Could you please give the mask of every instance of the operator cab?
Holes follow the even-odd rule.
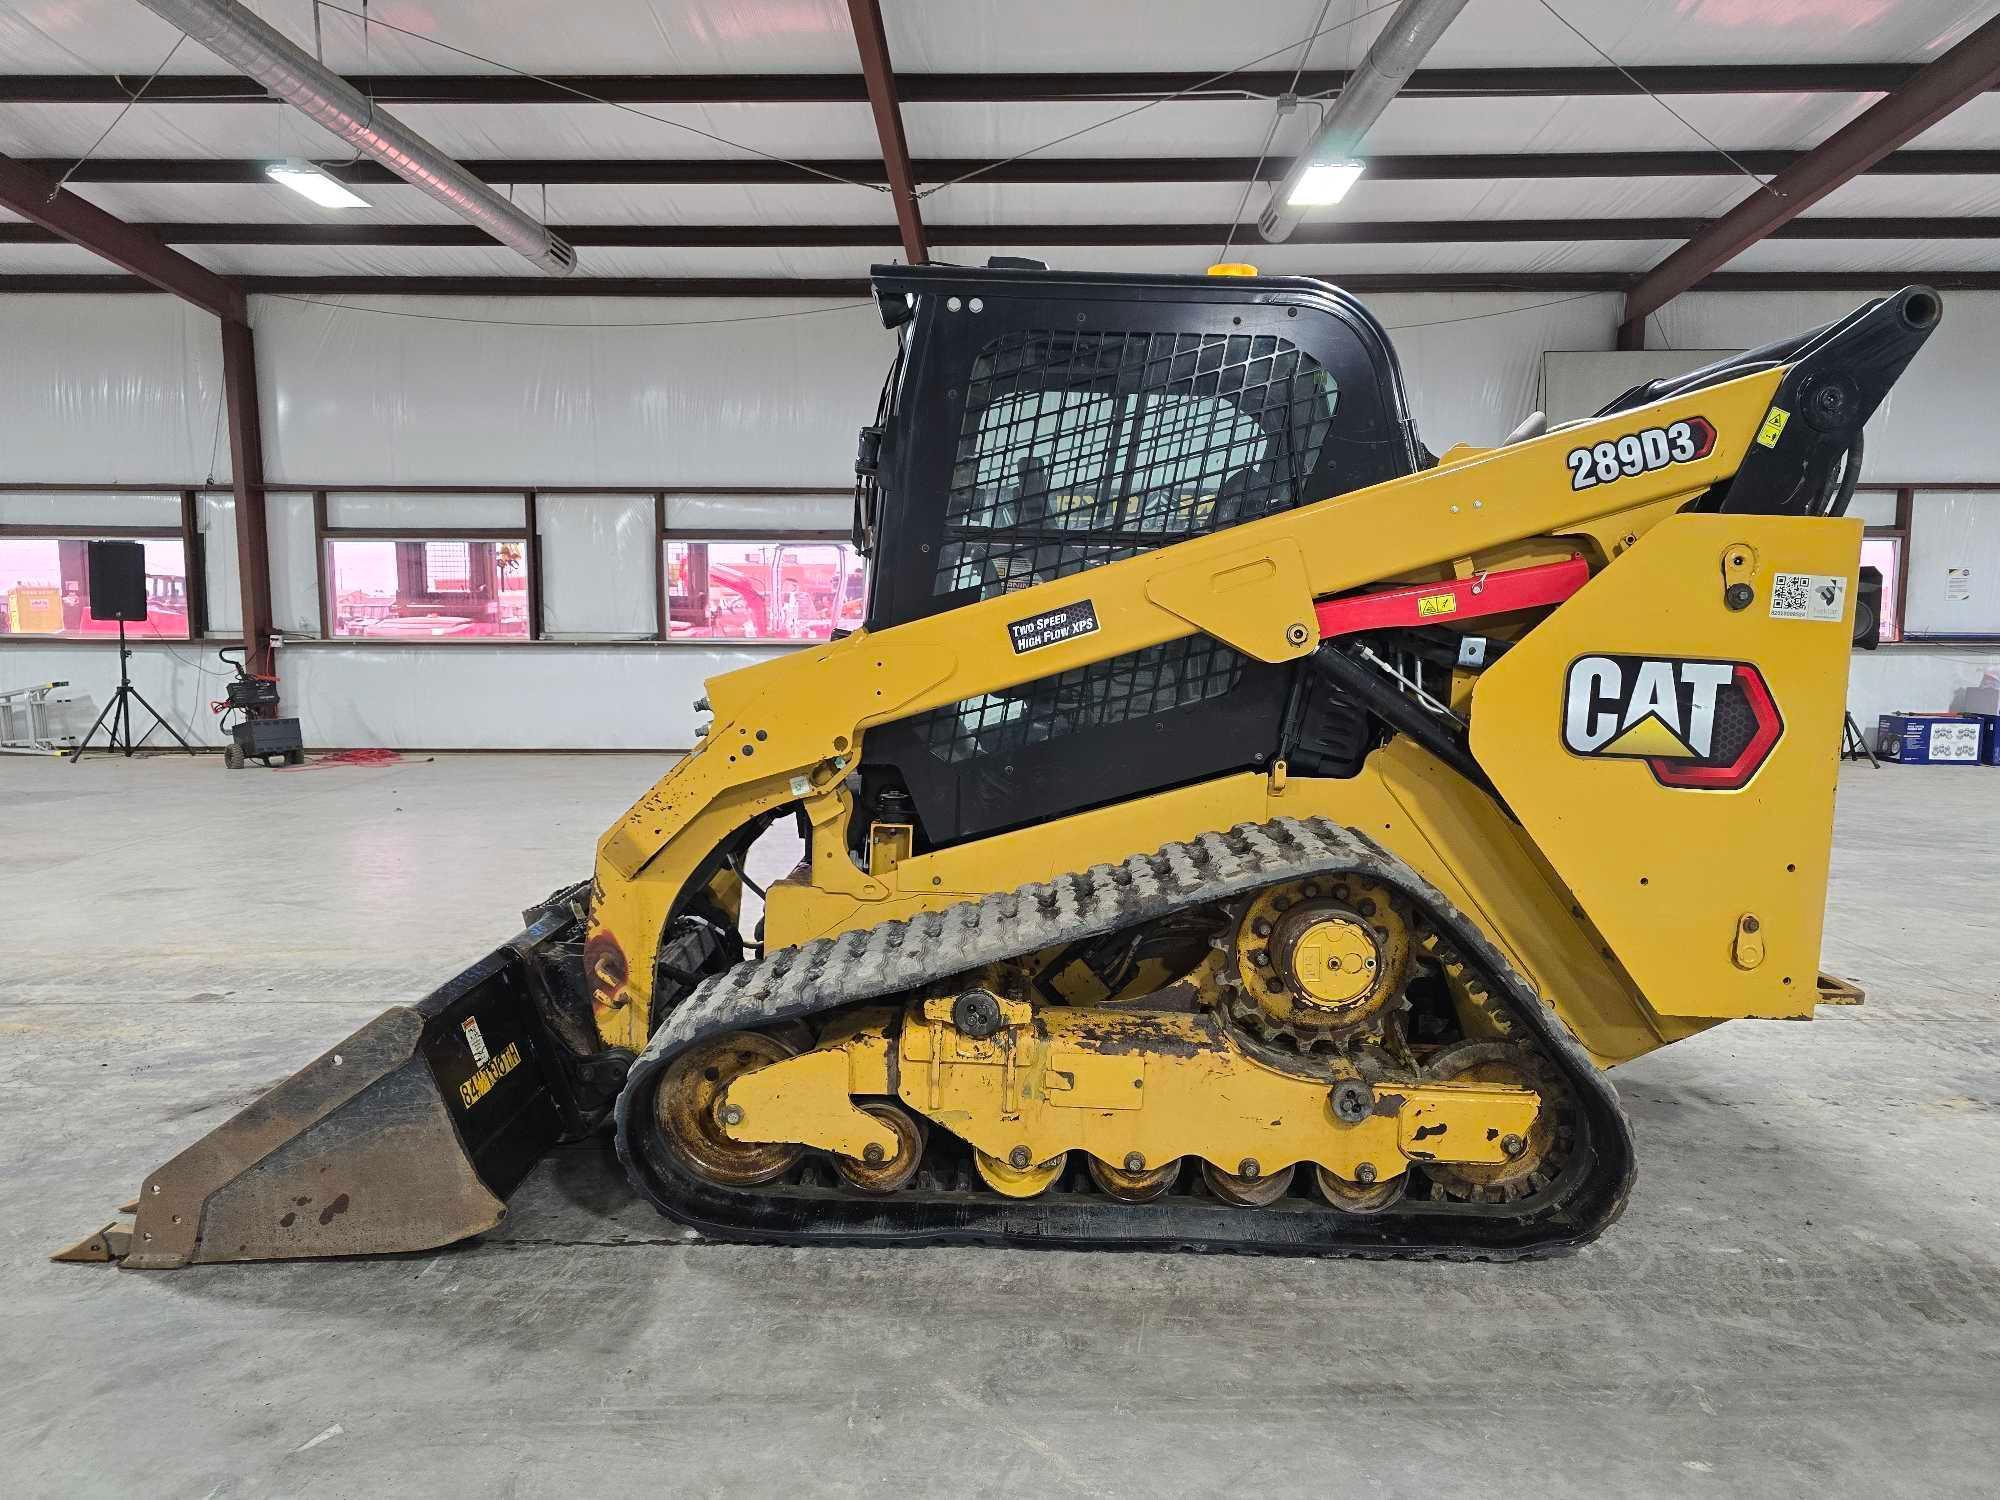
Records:
[[[1319,280],[1246,276],[1152,276],[1055,272],[1012,264],[984,268],[877,266],[871,274],[884,324],[901,335],[876,422],[862,432],[854,535],[872,564],[866,625],[876,631],[1020,590],[1179,541],[1405,475],[1430,463],[1409,415],[1400,370],[1384,329],[1353,297]],[[1357,709],[1337,723],[1301,699],[1298,667],[1265,665],[1199,634],[871,730],[864,747],[864,802],[883,790],[913,799],[921,846],[940,846],[1291,755],[1324,775],[1357,769],[1369,728]]]

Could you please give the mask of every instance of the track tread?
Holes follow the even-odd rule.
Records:
[[[1629,1129],[1612,1090],[1556,1016],[1441,893],[1364,835],[1326,820],[1282,818],[1209,833],[1142,855],[773,953],[703,981],[661,1024],[633,1067],[617,1106],[617,1150],[635,1184],[663,1213],[713,1237],[766,1242],[859,1245],[963,1243],[1054,1248],[1108,1247],[1506,1261],[1570,1248],[1596,1237],[1621,1212],[1632,1178]],[[1426,1212],[1439,1225],[1428,1239],[1406,1233],[1418,1216],[1381,1215],[1358,1220],[1320,1213],[1214,1210],[1171,1203],[1121,1204],[1080,1194],[973,1204],[922,1199],[773,1198],[703,1183],[642,1148],[639,1133],[651,1119],[651,1094],[671,1057],[709,1035],[772,1025],[910,990],[1004,959],[1099,935],[1279,881],[1334,872],[1357,874],[1402,890],[1449,930],[1453,945],[1492,976],[1497,990],[1570,1081],[1593,1115],[1594,1171],[1560,1204],[1522,1219]],[[1518,1235],[1485,1237],[1477,1225],[1503,1223]]]

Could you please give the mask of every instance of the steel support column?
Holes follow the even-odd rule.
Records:
[[[154,288],[171,293],[218,317],[221,331],[224,394],[230,439],[243,634],[249,670],[274,676],[271,646],[270,572],[263,481],[262,447],[252,335],[247,322],[247,300],[241,285],[176,252],[150,230],[119,219],[61,187],[57,179],[20,162],[0,156],[0,205],[130,272]]]
[[[247,669],[256,675],[275,675],[272,647],[270,569],[262,447],[253,336],[247,323],[226,319],[221,324],[224,386],[229,430],[242,627]]]

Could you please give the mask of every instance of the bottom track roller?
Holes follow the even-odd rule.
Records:
[[[887,1125],[898,1139],[894,1149],[875,1142],[868,1143],[859,1157],[835,1153],[833,1159],[835,1170],[845,1182],[865,1193],[878,1194],[894,1193],[913,1181],[923,1158],[928,1132],[923,1121],[898,1105],[884,1101],[868,1101],[859,1106],[863,1112]]]
[[[1296,1166],[1289,1165],[1276,1172],[1263,1174],[1255,1161],[1246,1159],[1236,1173],[1228,1172],[1205,1160],[1202,1165],[1203,1180],[1211,1193],[1223,1202],[1242,1208],[1267,1207],[1286,1195],[1295,1176]]]
[[[1350,1181],[1324,1167],[1315,1167],[1315,1184],[1320,1194],[1333,1207],[1350,1214],[1370,1214],[1379,1212],[1396,1202],[1403,1194],[1406,1184],[1402,1176],[1369,1183]]]
[[[994,1191],[1011,1198],[1033,1198],[1044,1192],[1060,1178],[1067,1164],[1067,1153],[1061,1153],[1043,1162],[1033,1163],[1025,1150],[1017,1150],[1011,1159],[1003,1159],[975,1150],[974,1157],[979,1175]]]
[[[1106,1195],[1123,1203],[1138,1204],[1151,1202],[1169,1192],[1177,1183],[1183,1163],[1179,1157],[1158,1168],[1146,1169],[1139,1153],[1128,1153],[1123,1167],[1114,1166],[1094,1156],[1088,1158],[1088,1170],[1093,1180]]]

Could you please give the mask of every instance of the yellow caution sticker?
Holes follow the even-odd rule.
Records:
[[[1452,614],[1458,611],[1458,599],[1452,592],[1419,597],[1417,601],[1417,612],[1420,618]]]
[[[1757,444],[1769,448],[1775,448],[1784,431],[1789,419],[1789,412],[1775,405],[1770,408],[1756,438]]]
[[[510,1043],[504,1050],[475,1072],[471,1077],[459,1085],[459,1093],[463,1107],[469,1109],[489,1094],[498,1082],[519,1066],[521,1059],[518,1043]]]

